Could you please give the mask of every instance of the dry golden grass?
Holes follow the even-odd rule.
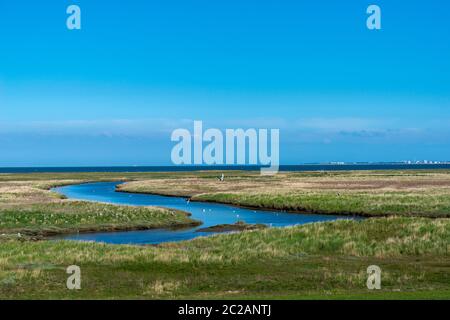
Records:
[[[0,181],[0,233],[3,237],[15,234],[35,239],[57,234],[99,231],[137,230],[158,228],[188,226],[199,225],[198,221],[191,220],[186,213],[165,208],[122,206],[100,203],[68,200],[64,199],[58,194],[49,190],[53,186],[86,182],[82,179],[63,179],[61,180],[40,180]]]
[[[65,299],[84,298],[262,298],[334,298],[448,298],[450,290],[449,284],[450,220],[445,218],[390,217],[352,221],[344,220],[285,228],[274,228],[201,238],[190,241],[152,246],[134,246],[64,241],[29,241],[8,235],[0,235],[0,298],[61,298]],[[89,210],[96,215],[105,209],[113,219],[121,219],[124,212],[94,204],[74,206],[47,190],[51,186],[89,181],[122,180],[135,180],[121,188],[135,191],[186,195],[200,199],[266,207],[301,209],[305,207],[320,211],[388,213],[407,215],[422,214],[433,216],[446,216],[449,211],[449,173],[444,171],[426,172],[393,172],[283,173],[274,177],[261,177],[258,173],[238,172],[227,172],[223,184],[217,180],[218,172],[134,174],[70,174],[0,175],[0,214],[19,208],[16,213],[20,223],[39,222],[60,223],[49,219],[61,215],[69,215],[77,222],[90,217],[82,217],[79,211]],[[383,272],[382,289],[377,293],[368,292],[365,285],[367,265],[378,264]],[[65,288],[66,275],[65,268],[73,264],[81,266],[83,275],[82,290],[70,291]]]
[[[10,206],[33,204],[39,203],[60,202],[61,200],[61,196],[48,190],[51,187],[55,185],[63,185],[74,184],[83,182],[83,180],[50,180],[37,182],[33,180],[25,181],[0,181],[0,208],[4,208]]]
[[[190,197],[194,200],[219,202],[252,207],[307,212],[343,214],[376,215],[387,215],[396,214],[410,216],[449,217],[450,213],[450,173],[446,171],[423,172],[419,171],[356,171],[352,172],[282,172],[272,177],[261,176],[257,173],[245,173],[231,172],[226,174],[224,182],[218,181],[216,173],[178,177],[175,173],[164,178],[156,178],[129,182],[118,187],[119,191],[149,193]]]
[[[335,172],[326,173],[318,172],[301,173],[297,172],[281,172],[274,176],[270,177],[261,176],[257,173],[249,174],[241,174],[234,172],[225,175],[225,181],[219,182],[215,174],[180,177],[175,174],[168,174],[166,178],[155,178],[129,182],[118,187],[122,191],[156,193],[174,195],[193,196],[206,193],[241,192],[250,193],[271,193],[275,192],[283,194],[300,191],[324,191],[347,192],[367,190],[371,192],[381,193],[395,191],[427,192],[431,190],[435,192],[450,193],[450,172],[428,172],[420,173],[398,172],[354,171],[345,173]]]

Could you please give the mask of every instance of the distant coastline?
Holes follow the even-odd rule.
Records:
[[[0,173],[58,173],[81,172],[174,172],[189,171],[212,170],[245,170],[247,171],[260,170],[261,166],[255,165],[235,165],[231,166],[219,165],[217,166],[91,166],[69,167],[0,167]],[[416,163],[412,164],[400,162],[396,163],[339,163],[288,165],[280,165],[280,171],[340,171],[363,170],[407,170],[450,169],[450,162],[432,163]]]

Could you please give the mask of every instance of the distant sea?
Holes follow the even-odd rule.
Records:
[[[241,166],[234,166],[130,166],[78,167],[6,167],[0,168],[0,173],[58,173],[81,172],[174,172],[187,171],[210,170],[258,170],[262,167],[258,166],[243,165]],[[343,164],[339,165],[329,164],[306,164],[302,165],[281,165],[279,171],[337,171],[360,170],[403,170],[426,169],[450,169],[450,164]]]

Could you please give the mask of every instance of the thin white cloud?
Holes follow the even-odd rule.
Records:
[[[450,129],[450,119],[436,119],[419,123],[410,123],[397,119],[361,118],[344,117],[340,118],[323,118],[288,119],[282,118],[262,118],[227,120],[216,119],[203,121],[204,128],[217,128],[221,129],[232,128],[257,128],[280,129],[287,140],[301,139],[320,140],[341,138],[345,137],[352,138],[380,138],[392,136],[417,137],[434,132],[444,132],[448,137]],[[193,131],[193,121],[201,119],[151,118],[149,119],[120,119],[86,120],[44,121],[0,122],[0,134],[4,135],[9,134],[67,135],[82,136],[101,136],[113,138],[117,136],[142,137],[168,135],[175,129],[184,128]]]
[[[16,122],[0,123],[0,134],[14,133],[25,134],[33,133],[45,135],[63,135],[67,134],[84,135],[100,135],[112,137],[116,135],[145,136],[150,134],[171,132],[174,128],[188,126],[192,120],[181,119],[112,119],[110,120],[76,120],[54,121],[38,121]]]
[[[299,119],[293,123],[293,127],[301,129],[308,129],[330,131],[336,131],[347,130],[352,131],[369,130],[386,128],[393,125],[393,120],[380,119],[368,118],[358,118],[345,117],[341,118],[315,118]]]

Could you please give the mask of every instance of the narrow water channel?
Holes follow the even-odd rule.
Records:
[[[54,188],[53,190],[71,199],[105,202],[114,204],[144,206],[157,206],[181,210],[191,213],[193,219],[203,221],[202,226],[176,230],[164,229],[159,229],[140,231],[103,232],[93,233],[71,234],[57,237],[61,239],[102,242],[116,244],[155,244],[159,243],[186,240],[201,236],[206,236],[213,233],[197,232],[197,229],[222,224],[232,224],[238,221],[244,221],[250,224],[262,223],[272,227],[282,227],[303,224],[312,222],[342,219],[349,219],[350,217],[327,215],[286,213],[275,211],[252,210],[221,204],[197,202],[187,202],[185,198],[142,194],[116,192],[116,186],[121,182],[101,182],[66,186]]]

